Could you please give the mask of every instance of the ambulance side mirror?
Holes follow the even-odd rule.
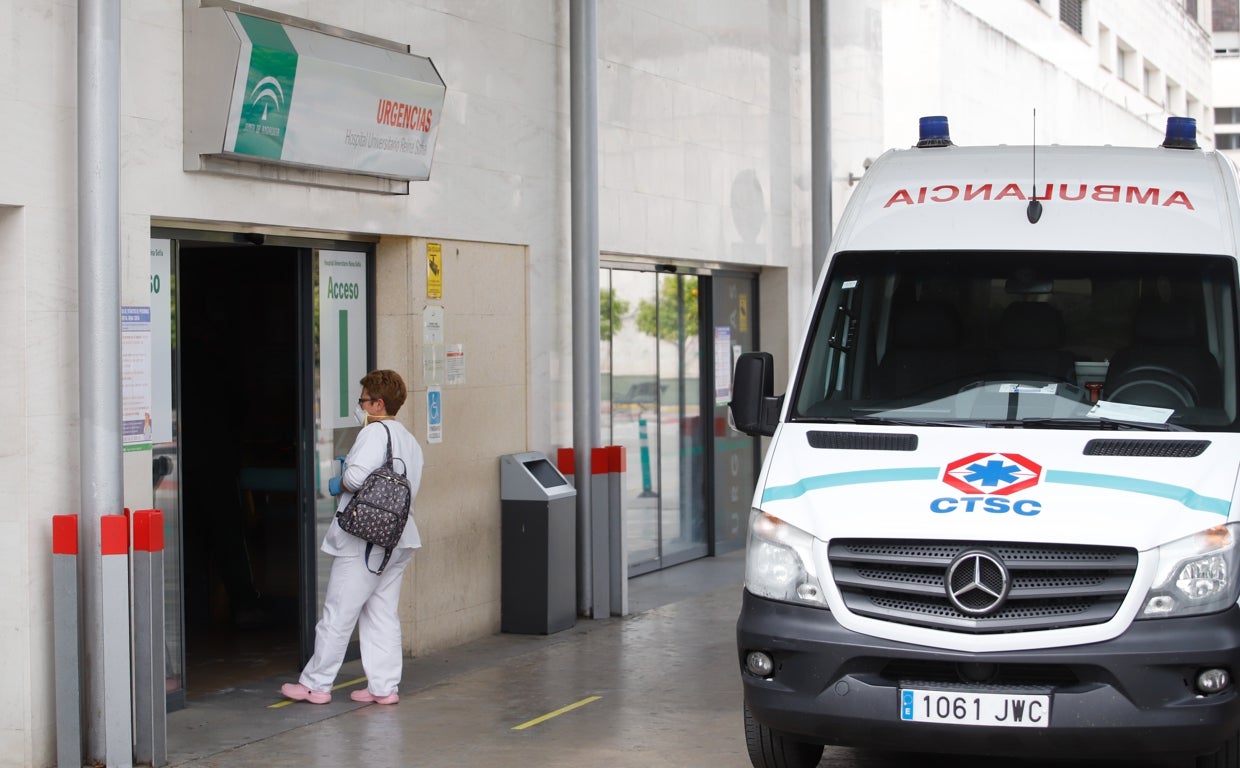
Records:
[[[773,396],[774,364],[772,354],[763,352],[748,352],[740,355],[735,366],[731,401],[729,407],[736,429],[746,434],[770,436],[775,433],[783,398]]]

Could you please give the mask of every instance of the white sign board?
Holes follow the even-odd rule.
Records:
[[[352,411],[360,394],[360,380],[367,372],[367,309],[366,256],[357,252],[319,251],[319,315],[320,417],[323,428],[343,428],[357,425]]]
[[[150,309],[152,440],[155,444],[173,441],[171,302],[171,239],[152,239],[150,247]]]

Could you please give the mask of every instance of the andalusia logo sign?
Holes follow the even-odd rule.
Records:
[[[237,16],[252,44],[244,103],[242,108],[234,152],[280,160],[288,123],[288,109],[292,99],[298,60],[298,54],[281,24],[263,19],[239,14]]]

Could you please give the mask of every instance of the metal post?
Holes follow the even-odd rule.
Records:
[[[79,557],[78,516],[73,514],[53,516],[53,571],[56,733],[58,768],[78,768],[82,767],[79,612],[78,565]]]
[[[592,554],[591,450],[600,443],[600,383],[599,343],[600,339],[598,197],[597,60],[596,0],[573,0],[570,4],[570,119],[572,266],[572,313],[573,441],[576,455],[575,470],[578,564],[578,610],[585,616],[594,612],[593,575],[597,567]]]
[[[811,221],[812,278],[815,285],[826,260],[832,234],[832,181],[830,133],[830,82],[828,0],[810,0],[811,153],[812,180]]]
[[[109,768],[132,768],[133,750],[131,720],[131,690],[129,589],[129,522],[126,515],[107,515],[100,518],[101,542],[101,605],[104,654],[102,660],[103,674],[105,765]]]
[[[167,762],[166,732],[165,649],[164,617],[163,516],[161,510],[140,510],[133,513],[134,661],[135,760],[139,765],[162,766]]]
[[[592,450],[591,472],[589,491],[591,498],[591,561],[593,565],[591,576],[592,601],[589,616],[596,619],[609,617],[612,612],[610,604],[610,561],[609,488],[608,484],[609,460],[608,448],[597,447]]]
[[[607,476],[610,543],[610,613],[614,616],[626,616],[629,612],[628,607],[627,540],[625,534],[624,493],[627,456],[624,446],[614,445],[605,448],[609,455]]]
[[[79,0],[77,73],[78,289],[79,430],[83,595],[85,761],[99,765],[113,746],[105,743],[105,719],[113,715],[106,706],[103,660],[108,654],[104,639],[105,621],[101,548],[103,519],[123,510],[121,427],[120,342],[119,86],[120,72],[120,0]],[[124,652],[128,658],[127,630]],[[128,707],[122,713],[128,724]]]

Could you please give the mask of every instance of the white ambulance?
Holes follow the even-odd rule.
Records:
[[[917,147],[885,153],[866,173],[840,221],[786,395],[774,395],[771,355],[748,352],[737,361],[731,413],[741,431],[771,436],[752,503],[743,602],[737,632],[747,743],[753,765],[768,768],[818,765],[824,746],[1034,757],[1186,756],[1202,768],[1240,767],[1240,550],[1237,275],[1240,192],[1232,165],[1219,154],[1198,149],[1193,120],[1172,117],[1161,147],[955,147],[942,117],[924,118]]]

